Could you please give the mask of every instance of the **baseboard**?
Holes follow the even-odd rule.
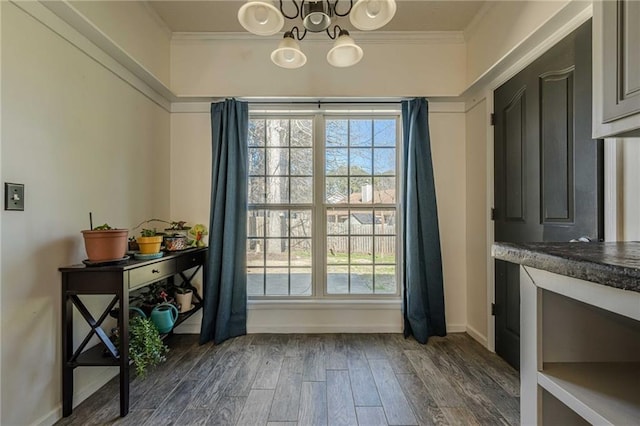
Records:
[[[403,328],[396,325],[386,324],[375,324],[355,326],[356,325],[336,324],[317,325],[293,324],[291,325],[273,325],[262,326],[256,325],[247,327],[247,334],[276,334],[307,333],[311,334],[330,333],[401,333]]]
[[[447,329],[447,333],[458,333],[465,332],[466,330],[466,325],[462,324],[447,324],[446,329]]]
[[[99,375],[96,379],[76,392],[74,392],[73,398],[74,404],[74,408],[77,406],[103,386],[119,373],[110,369],[105,369],[103,373]],[[50,426],[54,424],[62,418],[62,403],[60,402],[55,408],[45,415],[36,420],[32,425],[43,426]]]
[[[466,330],[467,333],[475,340],[483,346],[483,347],[488,348],[488,341],[487,337],[483,335],[470,325],[467,325]]]

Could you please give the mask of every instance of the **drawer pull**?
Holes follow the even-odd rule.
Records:
[[[196,258],[192,258],[191,262],[192,260],[192,262],[196,262]]]
[[[152,273],[157,274],[161,273],[160,272],[158,269],[154,269],[153,268]]]

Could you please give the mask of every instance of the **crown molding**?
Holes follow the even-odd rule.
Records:
[[[392,43],[415,44],[461,44],[465,43],[463,31],[396,31],[392,32],[378,31],[350,31],[350,33],[359,43],[368,44],[381,44]],[[172,42],[207,41],[245,41],[249,40],[272,41],[277,41],[282,39],[282,34],[270,36],[258,36],[248,32],[174,32],[172,38]],[[305,42],[325,42],[329,39],[325,32],[320,33],[309,33],[305,38]]]
[[[152,18],[169,39],[171,38],[173,33],[171,29],[161,16],[158,13],[155,8],[152,7],[148,0],[141,2],[146,11]]]
[[[480,24],[489,11],[498,3],[490,1],[484,3],[463,31],[464,36],[465,40],[469,40],[477,31]]]

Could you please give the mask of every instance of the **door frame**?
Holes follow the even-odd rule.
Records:
[[[518,59],[512,60],[511,64],[499,64],[503,70],[495,78],[491,79],[484,89],[479,91],[472,101],[467,104],[466,111],[470,110],[482,101],[486,101],[486,155],[485,164],[487,172],[486,185],[486,201],[489,211],[487,215],[486,239],[487,243],[487,299],[486,303],[487,315],[487,336],[486,346],[490,351],[495,352],[495,322],[494,317],[491,313],[491,307],[495,300],[495,266],[494,259],[491,255],[491,247],[495,239],[494,222],[491,218],[491,210],[494,206],[494,126],[490,124],[491,115],[494,111],[494,93],[499,87],[540,57],[552,47],[592,17],[593,13],[592,4],[568,19],[557,28],[542,28],[528,38],[542,38],[543,40]],[[611,155],[615,154],[617,149],[615,141],[605,141],[604,164],[604,187],[606,191],[617,187],[616,154],[612,160]],[[615,203],[611,203],[611,198],[605,192],[603,213],[605,218],[605,239],[615,230],[614,235],[620,235],[620,228],[616,221],[619,201],[619,196],[615,196]],[[504,62],[510,62],[508,57]]]

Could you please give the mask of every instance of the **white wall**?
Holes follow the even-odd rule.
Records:
[[[465,46],[461,38],[430,38],[414,41],[401,40],[382,42],[368,41],[363,34],[358,42],[364,50],[364,57],[361,62],[350,68],[339,69],[328,64],[325,58],[327,52],[332,45],[329,40],[302,40],[301,47],[308,57],[308,63],[300,69],[290,70],[279,68],[270,61],[270,54],[277,46],[279,40],[244,37],[234,40],[217,37],[194,36],[174,38],[171,45],[171,88],[178,96],[265,96],[350,97],[419,96],[454,96],[460,94],[464,88],[465,74]]]
[[[2,181],[25,183],[25,212],[2,211],[0,304],[2,344],[1,372],[2,382],[2,425],[20,425],[55,421],[60,414],[61,393],[60,276],[57,267],[80,262],[85,256],[80,230],[88,228],[88,212],[93,211],[95,222],[108,222],[114,226],[131,227],[145,218],[169,215],[169,113],[163,109],[13,4],[2,1],[1,43],[2,55],[2,122],[1,169]],[[76,372],[76,396],[92,391],[116,370],[78,368]],[[94,309],[101,305],[101,300],[94,298],[88,302]],[[75,325],[80,328],[82,322],[76,313]]]
[[[467,59],[466,78],[467,85],[471,84],[488,70],[498,63],[501,59],[538,29],[543,24],[552,17],[572,0],[534,1],[499,1],[488,5],[481,11],[485,14],[465,31]]]
[[[71,1],[70,4],[113,40],[118,45],[163,83],[168,86],[170,81],[170,46],[171,32],[155,13],[151,7],[144,2],[138,1]]]
[[[488,256],[487,243],[487,228],[488,212],[490,208],[487,204],[487,174],[491,172],[487,168],[487,156],[488,152],[487,135],[487,127],[488,117],[486,100],[482,100],[467,111],[466,118],[466,236],[467,271],[466,282],[467,312],[467,328],[472,335],[483,343],[487,345],[487,260]]]

